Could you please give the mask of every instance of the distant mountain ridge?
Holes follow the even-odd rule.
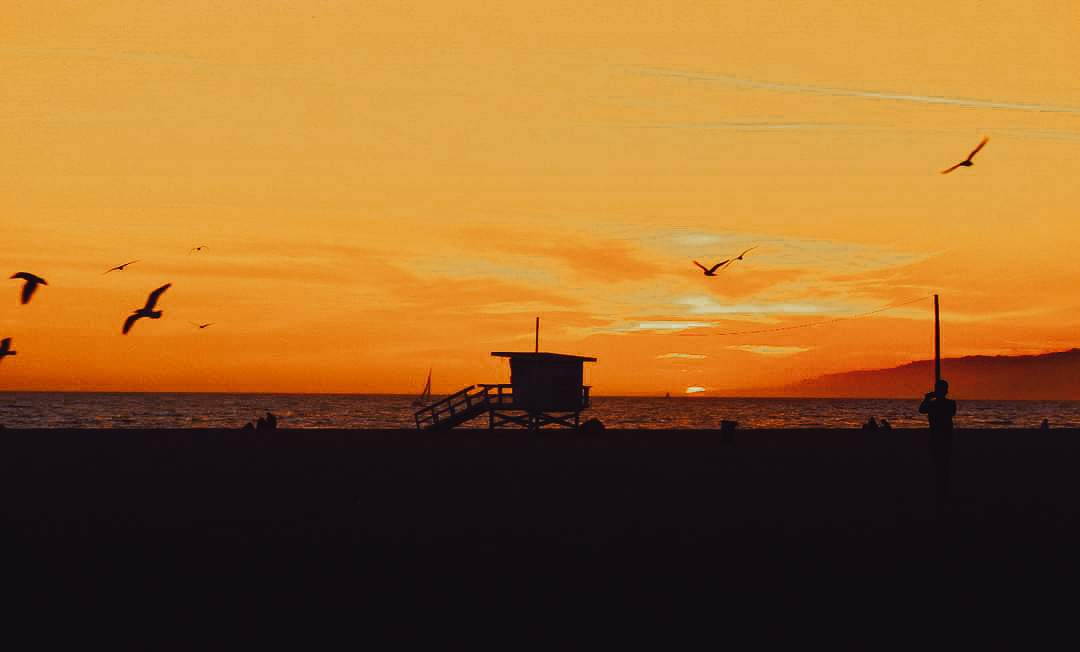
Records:
[[[1034,355],[992,356],[981,355],[941,359],[942,376],[950,382],[950,396],[957,398],[1004,400],[1080,400],[1080,347],[1065,351]],[[919,398],[932,389],[933,373],[933,360],[923,360],[888,369],[864,370],[830,374],[794,383],[781,388],[776,394],[788,396],[806,396],[836,398]]]

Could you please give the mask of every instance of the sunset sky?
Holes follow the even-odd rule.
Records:
[[[0,296],[0,332],[19,353],[0,362],[0,390],[418,392],[431,366],[437,395],[480,382],[508,382],[508,364],[490,351],[532,350],[534,319],[540,316],[542,350],[597,357],[585,372],[595,394],[682,393],[693,387],[717,397],[833,372],[897,365],[933,356],[931,294],[941,294],[943,355],[1041,353],[1080,345],[1080,73],[1080,4],[1073,2],[953,1],[593,2],[370,1],[0,2],[0,198],[5,286]],[[143,319],[121,336],[124,319],[167,281],[160,320]],[[28,305],[19,305],[18,270],[47,278]],[[707,279],[692,261],[714,264],[754,246],[745,258]],[[970,168],[939,174],[965,157],[985,135],[991,139]],[[102,274],[111,266],[137,259],[124,271]]]

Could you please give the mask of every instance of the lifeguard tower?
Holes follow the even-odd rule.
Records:
[[[415,412],[417,428],[428,430],[447,430],[487,414],[490,428],[507,425],[517,425],[533,430],[549,425],[577,428],[581,411],[589,407],[589,387],[583,384],[583,367],[585,362],[595,362],[597,358],[535,351],[531,352],[492,352],[492,356],[509,358],[511,371],[511,384],[485,384],[473,385]]]

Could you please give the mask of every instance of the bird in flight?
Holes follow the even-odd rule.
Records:
[[[140,318],[145,317],[153,319],[161,318],[162,310],[154,310],[154,307],[161,294],[171,286],[171,283],[167,283],[150,293],[144,307],[137,309],[125,320],[122,331],[123,334],[127,334],[135,322]]]
[[[726,260],[722,262],[717,264],[710,268],[703,265],[697,261],[693,261],[696,266],[700,267],[703,271],[705,276],[715,276],[718,269],[721,268],[731,261]]]
[[[21,279],[25,281],[21,294],[21,304],[27,304],[37,288],[38,285],[47,285],[46,280],[29,272],[19,272],[10,277],[13,279]]]
[[[729,262],[733,262],[735,260],[742,260],[744,255],[750,251],[759,247],[755,246],[745,250],[731,261]]]
[[[5,357],[11,355],[16,355],[16,351],[11,350],[11,338],[7,337],[0,341],[0,362]]]
[[[208,249],[209,248],[205,245],[198,245],[200,246],[193,247],[189,250],[188,254],[197,253],[201,252]]]
[[[709,268],[696,261],[692,262],[703,270],[705,276],[716,276],[717,271],[724,268],[737,260],[742,260],[744,255],[750,251],[757,248],[757,245],[744,251],[736,257],[718,263]]]
[[[127,266],[140,261],[138,260],[134,260],[132,261],[118,265],[107,270],[103,274],[103,275],[113,271],[123,271]]]
[[[213,324],[211,323],[205,323],[201,324],[194,322],[189,322],[191,321],[188,322],[199,329],[204,329]]]
[[[989,139],[988,137],[984,137],[980,143],[968,156],[965,160],[941,172],[942,174],[946,174],[960,167],[969,167],[973,165],[973,158],[985,145]]]

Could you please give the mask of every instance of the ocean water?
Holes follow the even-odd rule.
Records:
[[[279,418],[279,428],[415,428],[411,395],[295,394],[114,393],[0,392],[0,424],[10,428],[237,428],[271,410]],[[599,397],[592,397],[592,407],[584,412],[581,418],[597,417],[610,428],[700,429],[718,427],[721,420],[736,420],[741,428],[857,428],[871,416],[888,419],[894,427],[926,427],[925,417],[916,412],[920,399],[810,399],[682,397]],[[1053,427],[1080,427],[1080,401],[983,401],[958,399],[957,428],[1036,428],[1045,417]],[[487,427],[485,418],[469,423],[468,427]]]

